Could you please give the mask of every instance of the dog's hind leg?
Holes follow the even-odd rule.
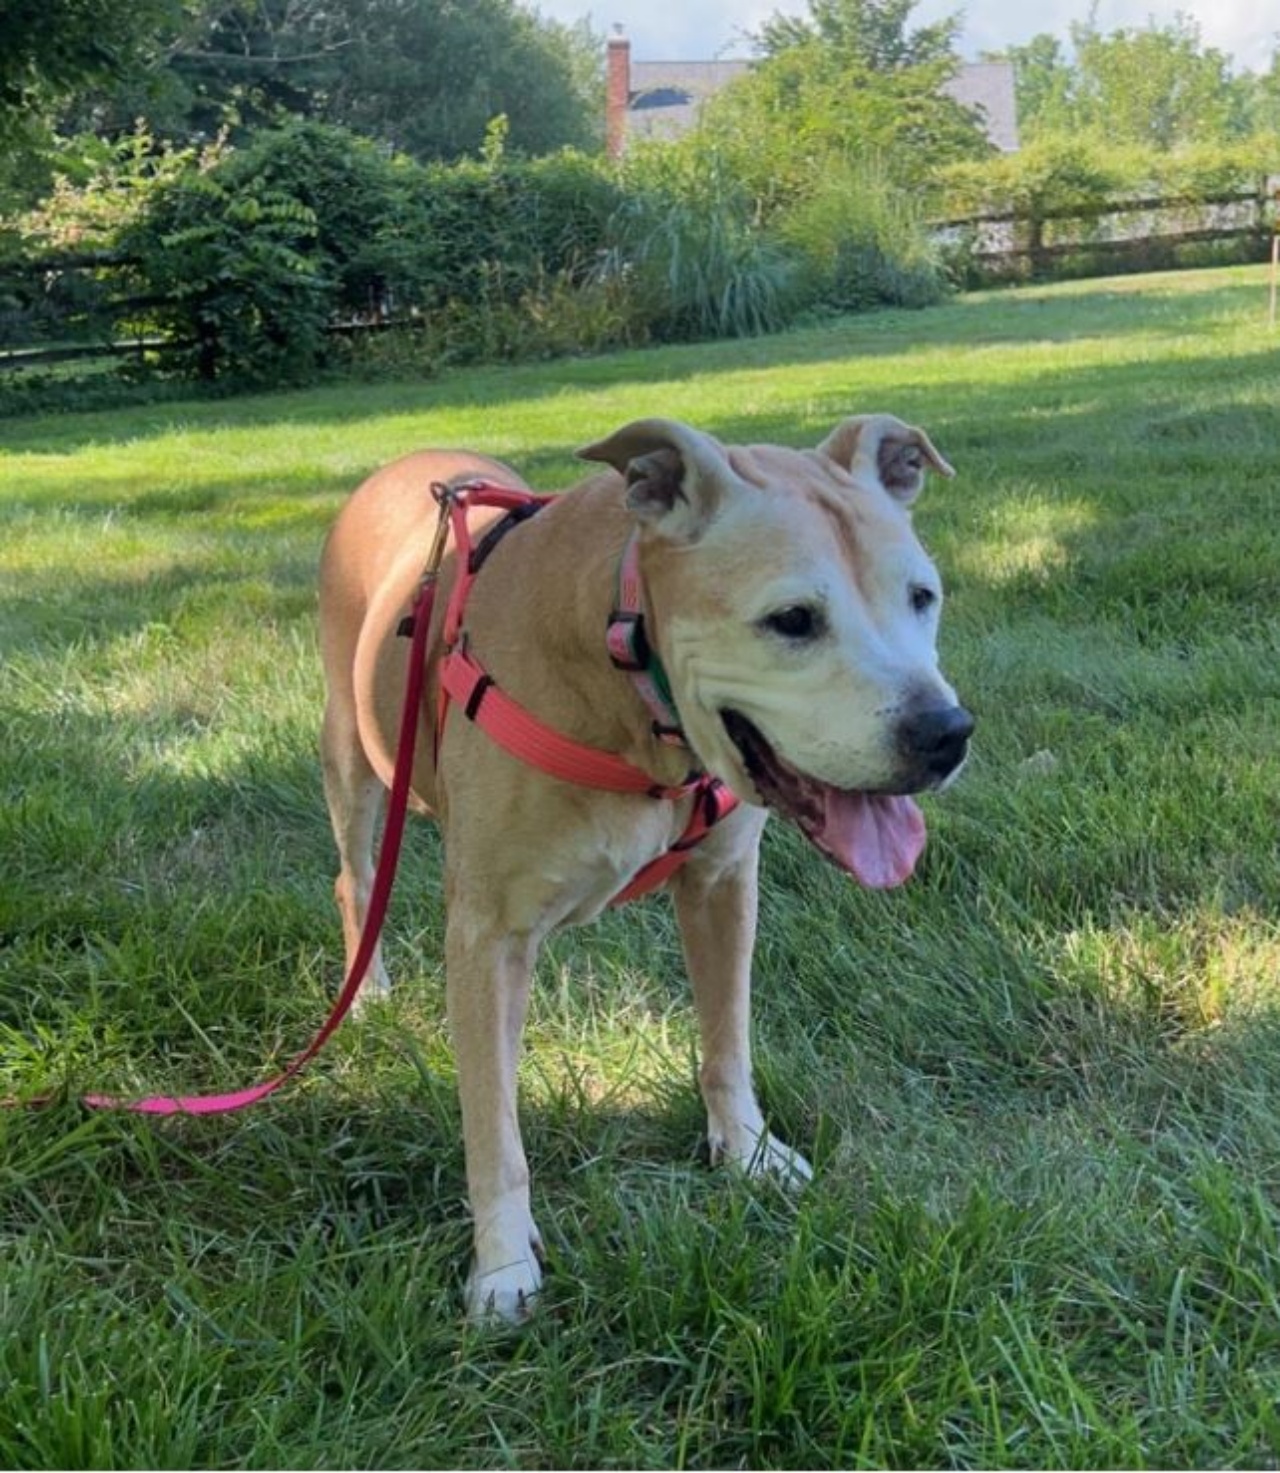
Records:
[[[321,747],[325,792],[341,866],[334,891],[342,920],[347,970],[351,968],[366,919],[374,874],[374,842],[379,817],[385,805],[386,789],[369,764],[362,746],[353,706],[331,696],[325,710]],[[356,1001],[385,997],[391,989],[379,944],[373,954],[363,988]]]
[[[750,1045],[751,964],[756,932],[758,845],[754,843],[729,867],[699,855],[673,877],[671,886],[699,1022],[702,1051],[700,1083],[708,1119],[708,1135],[712,1160],[733,1162],[753,1174],[768,1172],[797,1187],[813,1175],[806,1159],[769,1133],[752,1084]]]

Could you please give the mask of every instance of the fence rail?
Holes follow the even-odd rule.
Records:
[[[1195,200],[1182,195],[1146,195],[1061,206],[1032,207],[950,217],[933,223],[934,239],[966,259],[972,272],[987,279],[1051,276],[1062,260],[1072,257],[1084,275],[1094,259],[1100,271],[1124,264],[1154,266],[1173,263],[1185,248],[1217,244],[1236,249],[1242,257],[1264,261],[1276,222],[1280,178],[1267,175],[1246,188],[1218,192]]]
[[[997,211],[946,218],[933,223],[934,239],[953,254],[965,276],[973,282],[1044,278],[1069,271],[1074,275],[1179,264],[1186,250],[1221,245],[1241,259],[1267,260],[1273,234],[1279,227],[1280,176],[1267,176],[1245,189],[1218,192],[1197,200],[1152,194],[1066,206]],[[159,333],[147,313],[171,305],[173,299],[147,292],[137,273],[138,259],[111,250],[89,250],[12,262],[0,268],[0,372],[95,358],[145,357],[192,348],[191,341]],[[330,334],[348,336],[400,326],[423,326],[420,314],[405,318],[372,308],[366,317],[346,315],[328,325]]]

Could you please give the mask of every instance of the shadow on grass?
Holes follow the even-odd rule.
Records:
[[[265,638],[277,637],[281,623],[310,614],[315,604],[315,559],[294,555],[270,568],[248,572],[225,567],[226,555],[212,551],[205,557],[187,551],[163,568],[135,576],[86,576],[74,574],[23,572],[9,576],[5,595],[0,598],[0,642],[8,655],[78,651],[84,656],[150,630],[170,630],[179,639],[200,608],[206,618],[216,606],[262,625]]]
[[[359,382],[227,399],[181,401],[112,411],[14,421],[7,436],[13,449],[40,454],[71,454],[80,448],[131,442],[172,433],[172,429],[327,424],[472,408],[493,410],[579,391],[662,388],[678,399],[680,385],[708,375],[757,370],[785,371],[808,365],[904,357],[928,348],[966,350],[1006,344],[1061,343],[1138,331],[1152,337],[1185,337],[1262,299],[1263,288],[1248,281],[1220,282],[1210,272],[1190,280],[1204,282],[1202,289],[1188,290],[1186,273],[1173,273],[1166,279],[1159,275],[1118,279],[1106,290],[1053,287],[979,293],[921,311],[889,309],[759,338],[713,341],[616,352],[594,357],[452,369],[420,381]],[[707,426],[728,436],[729,426]]]
[[[1126,367],[1040,377],[1035,384],[977,391],[936,404],[927,390],[906,390],[888,408],[926,427],[959,470],[956,482],[931,484],[916,519],[951,588],[980,586],[1017,596],[1006,572],[987,571],[968,558],[962,577],[945,559],[982,525],[985,537],[1004,506],[1016,508],[1031,494],[1075,506],[1080,524],[1054,531],[1065,568],[1116,561],[1126,546],[1156,548],[1161,536],[1152,518],[1166,517],[1170,549],[1192,521],[1232,542],[1248,535],[1249,513],[1270,496],[1275,445],[1280,443],[1280,405],[1234,402],[1216,360],[1181,364],[1160,388],[1134,389]],[[204,592],[255,586],[245,617],[304,615],[313,604],[321,545],[342,501],[362,477],[330,475],[304,493],[281,493],[276,475],[265,473],[197,488],[151,490],[126,500],[57,498],[57,513],[71,522],[65,567],[58,564],[56,549],[64,522],[41,524],[41,513],[31,509],[32,542],[46,566],[11,569],[0,586],[0,641],[8,651],[102,641],[157,623],[172,623]],[[850,409],[844,391],[810,398],[807,416],[815,428],[799,436],[791,410],[718,417],[709,428],[727,443],[816,441]],[[564,490],[594,472],[584,465],[576,475],[572,444],[551,443],[522,458],[518,470],[543,491]],[[1257,557],[1222,565],[1223,585],[1256,605],[1269,596],[1266,580],[1248,583]],[[155,537],[154,550],[134,545],[125,556],[137,569],[108,573],[115,532],[133,538],[135,530]],[[1150,478],[1162,478],[1170,496],[1163,511],[1152,505]],[[1229,477],[1232,514],[1226,521],[1216,484]],[[423,487],[423,545],[436,514]],[[1034,572],[1026,597],[1038,604],[1044,591]],[[106,513],[99,551],[87,557],[86,538],[96,539]],[[1173,576],[1161,580],[1168,597],[1178,595]]]
[[[313,749],[263,747],[212,776],[136,775],[127,751],[172,738],[180,716],[140,713],[134,727],[54,702],[46,715],[10,720],[10,852],[23,855],[40,922],[13,921],[18,885],[0,897],[7,934],[35,935],[72,958],[111,933],[156,930],[155,946],[137,959],[137,979],[166,975],[165,946],[179,972],[225,963],[231,981],[192,993],[196,1028],[213,1025],[230,1003],[243,1030],[273,1028],[300,948],[314,944],[321,913],[336,976],[337,932],[327,895],[332,863]],[[1118,636],[1134,635],[1150,606],[1184,603],[1194,574],[1228,622],[1266,593],[1241,561],[1204,569],[1167,537],[1174,517],[1196,511],[1209,552],[1220,508],[1198,488],[1217,486],[1228,445],[1234,496],[1269,496],[1280,412],[1270,399],[1238,403],[1240,371],[1224,379],[1221,359],[1204,354],[1152,366],[1067,367],[993,387],[965,385],[961,362],[946,389],[906,382],[890,408],[927,425],[962,471],[956,484],[931,488],[920,515],[944,546],[967,536],[976,517],[1022,498],[1037,479],[1069,491],[1090,512],[1086,524],[1057,532],[1071,597],[1033,577],[1013,583],[977,566],[966,570],[960,591],[991,595],[985,618],[970,625],[971,701],[993,727],[1033,723],[1035,713],[992,710],[981,689],[985,642],[1028,613],[1112,624]],[[194,595],[234,612],[243,582],[266,581],[267,595],[240,617],[297,620],[313,596],[314,564],[292,539],[319,542],[343,483],[333,475],[267,520],[247,566],[229,566],[214,537],[249,533],[255,494],[282,501],[279,472],[185,490],[148,489],[121,502],[121,516],[155,528],[193,527],[210,547],[184,547],[158,577],[113,576],[81,556],[65,570],[19,571],[0,590],[0,621],[9,651],[61,651],[132,637],[153,624],[170,625],[181,640]],[[870,344],[866,319],[849,324],[857,354],[891,356],[931,343],[954,348],[1029,336],[1027,322],[1043,314],[1040,337],[1096,336],[1110,325],[1184,335],[1256,289],[1241,283],[1196,297],[1172,292],[1159,305],[1115,291],[1021,297],[960,304],[929,315],[886,314],[874,324],[886,340]],[[852,359],[840,327],[787,337],[456,376],[429,386],[438,403],[493,404],[631,382],[658,385],[675,401],[682,381],[704,373]],[[1075,834],[1078,854],[1042,866],[1053,889],[1052,922],[1093,905],[1104,912],[1130,875],[1105,872],[1118,853],[1113,838],[1092,844],[1079,816],[1091,799],[1041,811],[1056,845]],[[200,406],[210,423],[269,423],[287,406],[290,421],[340,422],[408,407],[417,390],[404,386]],[[178,882],[227,895],[265,964],[271,986],[247,990],[235,980],[244,952],[218,938],[227,916],[215,906],[183,936],[183,915],[161,925],[166,885]],[[1212,898],[1223,879],[1192,855],[1181,868],[1161,859],[1139,817],[1133,820],[1132,871],[1172,908]],[[1050,706],[1066,749],[1109,745],[1125,712],[1112,705],[1106,728],[1066,679]],[[797,438],[795,406],[763,407],[720,416],[708,427],[729,441]],[[962,792],[952,832],[973,871],[964,881],[975,894],[982,885],[991,814],[966,810]],[[806,403],[803,418],[831,422],[856,405],[857,392],[834,386]],[[561,473],[573,446],[547,442],[520,466],[533,482]],[[1179,624],[1170,613],[1160,637],[1194,648],[1211,623],[1203,608],[1192,606]],[[69,962],[52,995],[65,1001],[102,978]],[[1026,801],[999,809],[1011,831],[1041,810]],[[1145,562],[1116,557],[1135,518]],[[100,519],[102,503],[71,498],[61,510]],[[307,904],[287,903],[299,868],[306,869]],[[1244,535],[1264,544],[1274,522],[1262,516]],[[1261,354],[1252,372],[1260,390],[1269,384],[1269,361]],[[1184,505],[1155,504],[1152,493],[1175,487]],[[289,1004],[290,1028],[311,1012],[306,1000]],[[137,900],[149,887],[158,908],[148,915]],[[117,1004],[125,1005],[138,980],[118,985]],[[919,919],[946,925],[942,905]],[[1124,767],[1100,776],[1122,787]],[[1035,853],[1023,863],[1034,879]]]

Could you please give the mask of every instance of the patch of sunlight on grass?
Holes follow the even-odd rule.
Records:
[[[1072,560],[1070,541],[1098,524],[1098,508],[1084,501],[1058,498],[1038,489],[1028,489],[1020,495],[1010,495],[981,515],[979,528],[948,543],[947,566],[997,587],[1028,578],[1047,580],[1062,574]]]
[[[1058,938],[1059,958],[1056,969],[1064,980],[1119,1005],[1133,1007],[1183,1030],[1194,1032],[1217,1027],[1229,1019],[1280,1011],[1280,925],[1250,911],[1231,916],[1203,908],[1170,920],[1133,914],[1122,923],[1069,929]]]

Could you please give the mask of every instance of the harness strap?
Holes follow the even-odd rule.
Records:
[[[447,497],[457,553],[457,572],[446,611],[443,633],[445,649],[451,649],[460,637],[463,612],[474,580],[487,557],[505,534],[515,525],[545,507],[550,499],[528,491],[485,482],[472,482],[455,488],[436,488],[438,496]],[[470,505],[497,507],[509,514],[489,528],[478,544],[473,544],[467,519],[467,510]]]
[[[660,886],[686,861],[690,852],[739,802],[720,780],[695,772],[679,785],[663,785],[620,755],[576,742],[547,726],[504,692],[468,649],[463,628],[466,602],[475,578],[489,553],[512,527],[549,503],[547,497],[477,481],[447,490],[458,568],[445,614],[435,731],[438,752],[451,702],[498,745],[522,761],[566,783],[669,801],[695,796],[688,824],[673,846],[641,869],[610,904],[619,905]],[[637,535],[632,534],[620,562],[617,606],[609,620],[606,642],[615,665],[629,671],[639,693],[654,716],[653,730],[663,741],[686,746],[666,673],[645,636]],[[508,513],[473,544],[466,513],[470,505],[501,507]]]
[[[499,745],[528,764],[564,782],[614,792],[641,794],[660,799],[678,799],[698,790],[697,778],[675,786],[660,785],[645,771],[616,754],[573,741],[544,724],[503,691],[466,648],[460,645],[443,658],[440,674],[441,693],[457,704],[467,716]]]
[[[639,533],[637,528],[628,540],[619,564],[616,604],[607,624],[606,645],[615,667],[628,673],[637,692],[653,716],[653,733],[663,742],[687,747],[665,667],[648,640],[645,624],[643,588],[639,565]]]
[[[547,498],[538,497],[530,499],[513,507],[499,520],[490,526],[472,549],[467,560],[467,571],[473,579],[499,543],[513,528],[544,508],[549,503]]]
[[[663,885],[688,859],[690,851],[706,837],[712,827],[735,809],[740,801],[721,781],[703,774],[697,785],[698,795],[689,822],[681,836],[667,851],[642,868],[624,888],[610,902],[611,907],[621,906]]]

